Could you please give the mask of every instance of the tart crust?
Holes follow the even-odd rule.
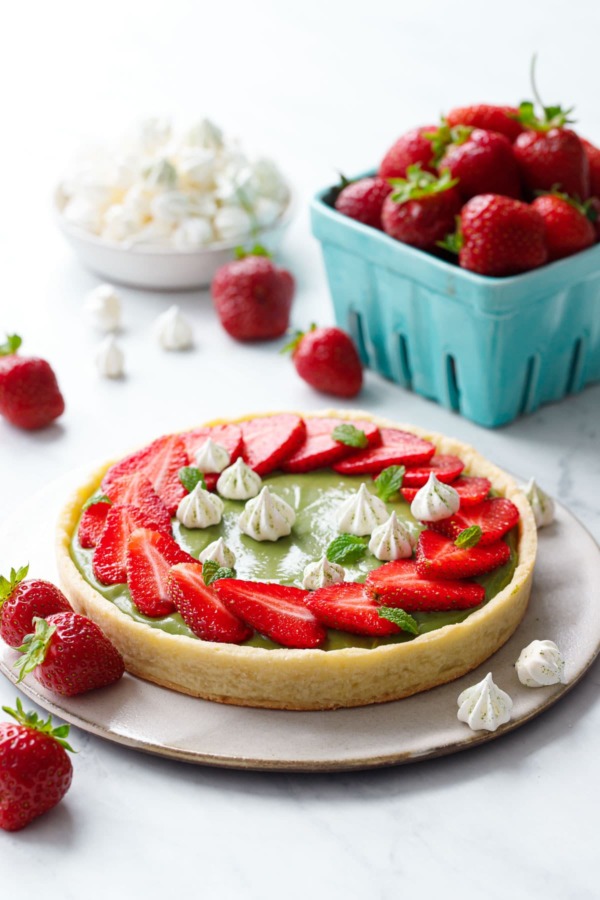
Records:
[[[94,620],[120,651],[130,674],[192,696],[234,705],[291,710],[317,710],[359,706],[400,699],[456,679],[481,664],[508,640],[523,618],[530,595],[537,544],[537,531],[529,503],[512,478],[466,444],[439,434],[356,411],[329,411],[299,415],[371,420],[380,427],[400,428],[434,442],[437,452],[460,455],[468,474],[490,478],[494,489],[514,502],[520,513],[517,567],[510,583],[489,602],[460,623],[448,625],[404,643],[384,645],[371,649],[353,647],[327,651],[315,649],[269,649],[210,642],[167,633],[135,621],[96,591],[81,575],[71,557],[70,546],[84,502],[98,487],[111,462],[94,472],[70,499],[60,515],[57,532],[57,557],[61,583],[75,610]],[[258,413],[233,420],[214,420],[207,425],[238,423],[266,413]]]

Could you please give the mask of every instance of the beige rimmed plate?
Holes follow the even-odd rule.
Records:
[[[539,553],[530,605],[522,625],[504,647],[478,669],[456,681],[400,701],[374,706],[323,712],[291,712],[233,707],[191,698],[126,675],[119,684],[72,699],[59,697],[43,689],[30,674],[19,688],[38,705],[82,729],[125,746],[182,761],[232,768],[299,771],[330,771],[398,764],[451,753],[484,743],[522,725],[556,702],[582,677],[600,650],[600,608],[595,600],[600,574],[600,548],[581,524],[567,510],[558,504],[556,523],[540,532]],[[55,580],[54,539],[55,522],[65,498],[86,475],[80,471],[54,482],[26,503],[0,529],[0,573],[30,560],[32,576]],[[456,719],[456,699],[461,690],[481,679],[491,670],[496,683],[510,694],[514,702],[512,721],[494,733],[472,732]],[[566,659],[568,684],[536,689],[527,689],[519,683],[513,666],[522,648],[535,638],[556,640]],[[0,671],[15,684],[13,665],[18,653],[4,644],[0,645]]]

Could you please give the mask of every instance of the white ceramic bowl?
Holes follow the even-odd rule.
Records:
[[[248,239],[214,244],[204,249],[185,250],[137,246],[129,247],[103,239],[67,221],[63,214],[66,198],[59,184],[54,195],[54,208],[58,224],[63,234],[83,264],[104,279],[133,287],[155,290],[187,290],[201,288],[209,285],[216,270],[234,257],[234,250],[236,246],[258,243],[275,252],[291,217],[291,200],[273,225],[258,230]]]

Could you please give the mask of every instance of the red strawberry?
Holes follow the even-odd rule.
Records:
[[[446,483],[450,483],[455,481],[464,469],[464,463],[458,457],[448,454],[435,454],[426,464],[415,466],[410,466],[406,469],[403,480],[403,487],[407,488],[416,487],[424,486],[433,472],[439,481]]]
[[[420,575],[413,560],[404,559],[387,563],[369,573],[365,583],[367,589],[376,601],[391,606],[397,606],[407,612],[422,611],[438,611],[469,608],[480,605],[485,597],[485,589],[475,582],[466,582],[455,580],[428,579]]]
[[[367,448],[354,453],[333,466],[334,470],[343,475],[374,474],[391,465],[416,465],[420,463],[425,463],[435,454],[435,448],[433,444],[413,434],[396,429],[380,428],[381,444],[374,448]]]
[[[54,372],[47,361],[36,357],[22,357],[16,354],[22,342],[18,335],[8,335],[5,343],[0,346],[0,414],[15,426],[28,430],[33,430],[47,426],[63,413],[65,406]]]
[[[455,186],[457,182],[445,171],[439,178],[412,165],[407,171],[406,179],[393,179],[394,190],[385,200],[382,211],[382,229],[393,238],[423,250],[431,250],[455,227],[455,219],[461,208],[461,195]]]
[[[80,519],[78,527],[77,535],[79,543],[82,548],[91,548],[95,547],[101,536],[111,504],[104,501],[100,501],[92,504],[84,510]]]
[[[70,726],[64,725],[54,728],[50,717],[45,721],[41,720],[35,712],[24,712],[20,699],[16,700],[16,711],[4,705],[3,710],[15,719],[17,723],[7,722],[0,723],[0,828],[10,832],[20,830],[35,818],[45,813],[57,805],[70,787],[73,771],[71,762],[66,751],[73,751],[67,741]]]
[[[304,422],[299,416],[292,414],[281,414],[279,415],[253,418],[241,424],[243,439],[243,457],[246,463],[261,476],[267,474],[275,469],[300,446],[304,439],[306,429]]]
[[[200,638],[204,640],[231,643],[240,643],[248,639],[252,634],[252,630],[230,611],[212,588],[206,586],[203,579],[201,563],[179,563],[170,570],[167,582],[169,595],[188,627]]]
[[[476,129],[463,139],[462,135],[458,142],[449,144],[439,164],[439,170],[447,169],[452,177],[458,180],[457,189],[464,201],[478,194],[493,193],[520,199],[521,191],[519,171],[509,139],[503,135],[493,131]]]
[[[581,142],[583,146],[588,160],[590,180],[590,194],[594,197],[600,197],[600,149],[585,139],[580,138]]]
[[[104,529],[94,551],[92,563],[95,577],[104,585],[125,583],[127,579],[127,550],[129,538],[132,532],[139,528],[152,527],[154,523],[149,522],[140,510],[135,507],[123,505],[111,506],[107,516]]]
[[[344,582],[319,589],[309,594],[305,603],[321,623],[328,627],[362,635],[382,636],[400,633],[402,628],[378,614],[378,606],[362,584]]]
[[[455,515],[436,522],[428,523],[428,527],[454,539],[465,529],[473,525],[478,525],[482,530],[479,546],[494,543],[509,531],[516,526],[519,520],[519,512],[516,506],[509,500],[505,498],[491,498],[478,505],[462,509]]]
[[[537,210],[522,202],[494,194],[484,194],[471,199],[462,209],[459,242],[459,262],[462,267],[480,274],[497,277],[513,275],[536,268],[547,262],[548,253],[545,241],[545,225]]]
[[[64,696],[73,696],[114,683],[121,678],[124,672],[124,663],[121,655],[97,625],[88,618],[73,612],[63,612],[36,619],[34,634],[28,637],[20,649],[24,654],[18,663],[20,681],[26,673],[33,671],[36,678],[44,687]]]
[[[306,599],[309,592],[298,588],[271,583],[265,583],[232,579],[222,579],[214,582],[214,587],[222,600],[241,618],[259,632],[285,647],[300,648],[316,648],[322,644],[326,636],[326,631],[306,605]]]
[[[102,488],[106,494],[114,482],[122,476],[140,472],[146,476],[170,513],[174,514],[181,499],[187,494],[178,477],[179,469],[188,465],[190,461],[186,452],[183,437],[176,435],[166,435],[156,439],[153,443],[118,462],[109,469],[102,482]]]
[[[364,224],[377,228],[381,228],[381,215],[383,202],[392,189],[391,184],[386,180],[376,177],[369,177],[350,183],[343,188],[336,198],[335,207],[339,212]]]
[[[285,349],[291,350],[293,362],[297,372],[310,386],[320,392],[346,398],[354,397],[361,390],[363,381],[362,363],[355,345],[350,336],[337,327],[317,327],[313,325],[307,333],[297,333],[294,339]]]
[[[378,174],[381,179],[394,178],[404,178],[409,166],[420,164],[422,169],[435,172],[434,163],[434,155],[431,140],[426,137],[427,134],[433,135],[438,129],[437,124],[414,129],[401,136],[386,153],[380,165]]]
[[[452,486],[459,494],[461,507],[476,505],[486,499],[491,487],[491,482],[486,478],[466,476],[461,476],[452,482]],[[412,503],[419,489],[418,487],[402,487],[401,491],[402,495],[407,502]]]
[[[243,442],[241,429],[238,425],[232,424],[225,425],[206,426],[195,429],[182,435],[190,462],[194,465],[196,453],[209,438],[214,442],[224,447],[229,452],[231,464],[241,455]]]
[[[519,110],[515,107],[484,104],[478,104],[470,106],[455,108],[448,113],[446,120],[449,126],[453,128],[461,125],[498,133],[505,135],[512,143],[522,131],[522,126],[518,120]]]
[[[379,429],[372,423],[365,420],[355,420],[350,423],[346,420],[331,418],[305,418],[306,434],[304,441],[293,454],[286,459],[282,465],[283,471],[300,473],[311,471],[318,468],[330,466],[335,462],[353,452],[353,448],[334,439],[332,433],[336,427],[346,424],[351,424],[357,429],[363,432],[370,446],[378,444],[380,440]]]
[[[255,248],[250,255],[242,255],[218,269],[211,284],[213,302],[222,326],[234,338],[241,341],[270,340],[279,337],[287,331],[295,286],[293,277],[287,270],[277,267],[262,248]]]
[[[548,194],[539,197],[533,202],[532,206],[541,216],[544,221],[546,242],[548,249],[550,261],[566,257],[592,246],[596,240],[596,234],[594,225],[587,215],[588,207],[562,194]]]
[[[442,578],[456,579],[473,577],[490,571],[507,562],[510,557],[510,549],[507,543],[501,540],[481,546],[477,545],[463,548],[456,546],[453,540],[429,530],[421,532],[416,549],[416,570],[422,577],[435,579]]]
[[[12,647],[20,647],[26,635],[34,631],[33,618],[44,617],[53,613],[69,611],[71,608],[65,596],[54,584],[38,579],[25,580],[28,572],[28,565],[16,570],[12,569],[8,579],[0,575],[0,636],[5,643]]]
[[[134,506],[141,512],[148,523],[148,527],[152,527],[168,534],[171,530],[171,519],[167,508],[154,489],[147,476],[140,471],[131,475],[126,475],[112,482],[107,489],[107,495],[114,505],[121,505]]]
[[[128,541],[127,554],[127,581],[133,602],[141,613],[150,617],[163,617],[176,610],[175,604],[170,598],[167,586],[167,578],[171,567],[179,563],[196,563],[195,559],[179,547],[175,540],[169,536],[146,528],[134,530]]]

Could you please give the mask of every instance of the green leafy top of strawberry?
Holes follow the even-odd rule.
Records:
[[[179,480],[186,490],[190,493],[194,490],[197,485],[201,484],[202,489],[206,489],[206,483],[203,474],[197,467],[191,466],[186,466],[179,469],[178,474]]]
[[[7,333],[6,340],[3,344],[0,344],[0,356],[12,355],[16,353],[22,344],[22,340],[20,336],[15,334],[9,335]]]
[[[530,72],[530,79],[532,92],[536,102],[524,101],[520,103],[517,117],[518,121],[528,129],[540,132],[545,132],[555,128],[561,128],[575,120],[568,117],[573,112],[574,106],[564,110],[560,105],[547,106],[543,103],[537,87],[535,73],[537,58],[535,53],[531,59]],[[536,115],[536,103],[542,112],[542,116]]]
[[[25,579],[28,573],[29,566],[28,564],[18,569],[11,568],[8,579],[4,576],[0,575],[0,608],[5,600],[10,596],[19,583]]]
[[[334,441],[352,447],[365,449],[368,445],[368,439],[364,431],[360,430],[351,424],[342,424],[337,426],[332,431],[331,436]]]
[[[16,649],[24,655],[14,663],[19,672],[19,677],[17,683],[21,682],[25,675],[31,672],[44,661],[51,638],[56,630],[56,626],[49,624],[44,618],[34,617],[33,622],[36,630],[33,633],[26,636],[22,645]]]
[[[3,711],[10,715],[20,724],[50,736],[56,740],[62,747],[70,752],[75,752],[66,739],[70,730],[70,726],[66,724],[54,728],[50,715],[47,720],[43,720],[34,712],[26,712],[23,708],[20,698],[16,698],[16,710],[6,706],[2,707]]]
[[[460,145],[465,143],[473,130],[472,126],[461,125],[449,126],[445,118],[443,118],[439,128],[432,132],[425,132],[424,136],[431,142],[433,155],[433,161],[436,166],[444,155],[447,149],[451,145]]]
[[[436,242],[436,245],[450,253],[458,255],[464,244],[464,238],[462,233],[460,216],[456,216],[456,230],[448,234],[441,240]]]
[[[235,572],[232,568],[220,566],[216,560],[212,559],[208,559],[203,563],[202,574],[205,585],[209,586],[215,581],[227,578],[235,578]]]
[[[598,217],[598,212],[594,205],[594,197],[582,202],[579,197],[567,194],[559,189],[559,185],[553,185],[551,191],[536,191],[536,196],[551,196],[556,197],[566,202],[592,222],[596,221]]]
[[[305,334],[314,331],[317,327],[316,323],[312,322],[307,331],[296,330],[291,333],[291,339],[281,348],[280,353],[283,354],[290,353],[293,355],[296,350],[299,346]]]
[[[239,246],[234,249],[235,260],[241,260],[251,256],[260,256],[272,259],[273,255],[261,244],[255,244],[251,249],[247,250],[243,246]]]
[[[444,169],[438,177],[431,173],[422,170],[420,164],[408,166],[406,173],[406,178],[390,178],[389,180],[395,189],[391,195],[393,201],[400,204],[441,193],[453,187],[458,183],[458,179],[452,177],[448,169]]]

